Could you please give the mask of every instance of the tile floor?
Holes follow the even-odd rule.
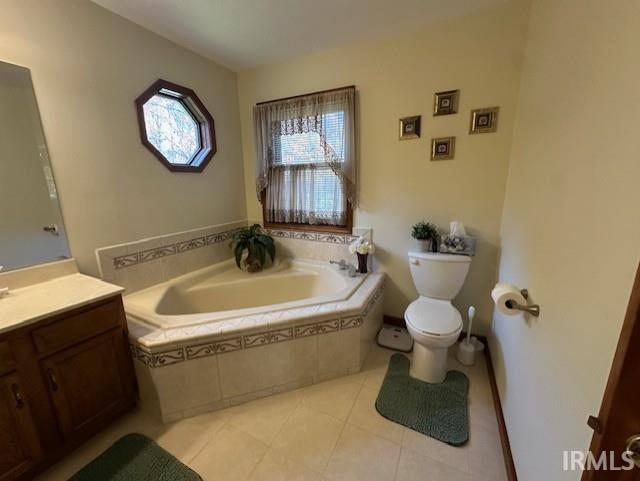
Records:
[[[470,441],[463,447],[452,447],[384,419],[375,410],[374,403],[385,373],[388,359],[394,352],[375,346],[369,355],[360,373],[259,400],[243,405],[164,425],[152,419],[138,408],[40,476],[38,480],[49,481],[65,480],[123,435],[130,432],[140,432],[154,439],[163,447],[200,474],[205,481],[486,481],[507,481],[484,356],[474,367],[465,368],[451,358],[449,367],[465,372],[470,380]]]

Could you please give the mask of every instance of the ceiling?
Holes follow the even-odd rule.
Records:
[[[107,9],[183,46],[237,71],[282,61],[286,59],[358,40],[376,37],[441,21],[445,19],[464,15],[508,0],[91,0]]]

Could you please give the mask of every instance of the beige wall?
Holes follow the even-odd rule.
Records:
[[[236,82],[234,73],[149,32],[85,0],[46,1],[28,0],[3,0],[0,18],[0,59],[30,68],[59,191],[72,254],[77,258],[82,271],[97,274],[94,253],[95,248],[141,238],[244,218],[245,208]],[[219,151],[202,174],[171,173],[141,145],[133,102],[138,95],[159,77],[193,88],[214,117]]]
[[[386,299],[386,313],[401,317],[405,308],[417,295],[410,276],[406,254],[413,244],[408,230],[415,221],[430,220],[447,229],[450,220],[461,220],[479,240],[478,252],[457,305],[477,304],[480,319],[488,320],[491,316],[490,290],[496,277],[500,219],[524,42],[527,4],[520,6],[506,6],[476,15],[372,42],[359,43],[300,58],[290,62],[239,73],[239,89],[248,213],[250,218],[262,218],[254,187],[254,148],[251,109],[255,102],[329,88],[355,84],[359,93],[360,206],[355,215],[355,226],[372,227],[378,249],[376,254],[382,269],[390,274],[390,283]],[[495,105],[501,107],[499,130],[494,134],[468,136],[469,109]],[[461,88],[460,114],[435,119],[431,113],[434,91]],[[442,162],[429,162],[430,138],[457,135],[456,160]],[[422,137],[418,140],[398,141],[398,118],[417,114],[423,115]]]
[[[541,317],[525,322],[521,317],[507,318],[497,315],[494,322],[495,339],[492,348],[505,416],[520,481],[579,480],[580,473],[562,471],[562,450],[588,448],[591,432],[586,423],[588,414],[597,414],[640,255],[640,224],[638,220],[640,160],[640,90],[636,87],[640,71],[637,48],[640,40],[640,10],[636,1],[603,2],[599,0],[578,1],[536,0],[533,4],[504,209],[500,279],[528,288],[534,301],[541,305]]]

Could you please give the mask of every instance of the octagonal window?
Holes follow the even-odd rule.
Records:
[[[202,171],[216,150],[214,124],[213,119],[193,90],[159,79],[136,100],[142,143],[168,168],[173,171]]]
[[[199,135],[199,125],[185,106],[180,100],[161,94],[156,94],[143,105],[147,137],[150,143],[172,164],[181,165],[189,164],[200,148]]]

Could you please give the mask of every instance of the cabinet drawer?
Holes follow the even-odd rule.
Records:
[[[0,374],[7,372],[15,367],[15,362],[9,343],[6,341],[0,341]]]
[[[121,324],[122,307],[119,298],[97,306],[89,310],[68,316],[58,321],[37,329],[32,332],[33,341],[38,353],[43,354],[52,353],[104,332]]]

